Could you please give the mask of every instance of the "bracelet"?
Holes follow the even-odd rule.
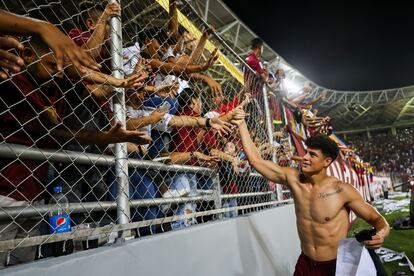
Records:
[[[211,119],[209,117],[208,119],[207,117],[206,122],[205,124],[207,128],[210,128],[211,126],[211,122],[210,124]]]

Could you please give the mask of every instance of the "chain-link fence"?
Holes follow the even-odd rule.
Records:
[[[84,47],[101,66],[99,72],[67,65],[63,72],[56,69],[56,61],[43,37],[35,35],[19,38],[25,48],[19,53],[27,65],[22,71],[1,82],[1,133],[0,152],[1,168],[0,191],[0,265],[16,264],[54,255],[63,255],[131,237],[137,237],[186,228],[193,225],[271,207],[284,202],[282,192],[276,184],[270,183],[250,167],[235,129],[223,134],[225,122],[231,122],[235,107],[242,104],[247,94],[251,94],[253,100],[244,107],[249,114],[247,122],[252,138],[261,151],[264,158],[276,160],[281,153],[275,153],[274,130],[266,91],[260,79],[244,63],[197,14],[187,1],[152,0],[112,2],[107,5],[97,1],[1,1],[3,10],[52,22],[80,46]],[[287,146],[290,142],[286,137],[279,142]]]

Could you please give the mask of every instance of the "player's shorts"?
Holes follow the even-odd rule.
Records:
[[[311,259],[302,252],[297,261],[295,268],[294,276],[326,276],[335,275],[336,267],[336,259],[331,260],[327,261],[315,261]]]

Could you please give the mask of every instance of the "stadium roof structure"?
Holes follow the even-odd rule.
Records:
[[[327,90],[328,94],[326,101],[315,106],[319,110],[319,114],[326,116],[330,116],[333,120],[333,126],[339,132],[357,132],[394,127],[414,126],[414,86],[402,87],[393,89],[369,91],[339,91],[320,86],[309,79],[292,66],[273,50],[270,46],[265,43],[262,57],[270,69],[281,68],[285,70],[286,76],[286,80],[290,85],[287,86],[290,93],[295,93],[303,87],[304,83],[308,82],[312,84],[313,90],[308,100],[317,98],[323,90]],[[246,57],[250,49],[250,43],[251,39],[258,36],[247,26],[220,0],[188,0],[205,22],[214,27],[223,40],[234,49],[234,51],[242,57]]]
[[[414,86],[383,90],[371,91],[339,91],[320,86],[309,79],[291,65],[272,49],[269,45],[265,43],[262,59],[273,72],[278,68],[284,69],[286,76],[285,83],[289,93],[293,94],[299,93],[305,82],[311,83],[313,87],[312,93],[307,97],[309,101],[318,97],[323,90],[327,90],[327,100],[315,106],[323,116],[330,116],[333,120],[333,125],[337,133],[346,132],[358,132],[385,128],[410,126],[414,125]],[[186,12],[194,12],[217,31],[220,38],[242,58],[246,57],[250,50],[250,40],[258,36],[236,16],[221,0],[183,0],[183,6],[187,9],[191,6],[191,11],[186,10]],[[72,14],[78,10],[71,1],[57,2],[46,0],[51,8],[50,12],[47,12],[48,20],[65,26],[71,20],[57,20],[55,10],[61,9]],[[133,23],[138,25],[149,23],[145,21],[145,14],[151,14],[152,10],[161,9],[160,2],[168,3],[168,0],[157,0],[137,14],[131,13],[132,9],[126,9],[123,14]],[[12,11],[23,15],[28,11],[38,12],[39,6],[32,0],[21,0],[17,2],[11,2],[6,5],[13,7]],[[149,19],[152,25],[157,24],[161,25],[165,23],[165,18],[154,18]],[[121,0],[124,8],[131,5],[131,1]],[[124,26],[125,30],[131,29],[134,33],[134,24],[129,24],[128,26]],[[36,14],[29,13],[36,18]],[[22,11],[22,5],[25,7]],[[100,0],[92,0],[98,2]]]

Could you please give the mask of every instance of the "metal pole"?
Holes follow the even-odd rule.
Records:
[[[59,210],[59,206],[54,205],[30,205],[10,207],[4,207],[0,208],[0,221],[16,220],[17,219],[31,217],[43,217],[52,211],[56,211]],[[211,201],[216,199],[210,195],[205,195],[203,196],[173,198],[163,199],[165,198],[143,199],[130,201],[130,206],[133,208],[155,206],[166,204],[174,204],[190,202]],[[112,210],[117,209],[117,203],[109,201],[102,201],[98,202],[86,202],[70,203],[69,209],[71,214],[89,212],[87,213]],[[254,194],[250,194],[246,196],[254,196]],[[240,197],[245,196],[242,193]]]
[[[287,116],[286,112],[286,108],[284,104],[282,102],[282,106],[284,121],[284,125],[287,126],[288,124]],[[291,153],[292,151],[292,147],[293,149],[291,138],[292,140],[292,135],[289,135],[288,141],[289,143],[289,149]],[[279,195],[282,196],[282,193]],[[280,199],[283,200],[283,197]],[[279,196],[278,197],[279,199]]]
[[[55,150],[34,148],[16,144],[2,143],[0,146],[0,157],[3,158],[26,160],[46,161],[53,162],[72,163],[81,165],[104,166],[111,166],[115,165],[115,160],[114,156],[96,154],[63,150]],[[153,170],[157,170],[165,172],[188,172],[206,175],[214,174],[214,171],[208,168],[185,165],[169,165],[159,162],[144,160],[129,158],[131,159],[127,159],[129,168]],[[250,174],[253,176],[258,176],[255,174]]]
[[[207,0],[206,3],[204,13],[204,18],[203,18],[206,23],[208,18],[208,14],[209,8],[210,0]]]
[[[222,199],[221,191],[221,187],[220,183],[219,174],[217,173],[212,179],[212,180],[214,183],[214,190],[213,194],[215,209],[221,209],[222,207],[222,203],[221,199]],[[217,219],[221,219],[223,218],[223,214],[221,213],[219,213]]]
[[[267,127],[268,131],[268,136],[269,142],[273,147],[273,127],[270,112],[267,94],[267,89],[266,85],[264,85],[263,90],[263,95],[265,114]],[[282,190],[280,184],[276,184],[276,192],[278,201],[281,201],[283,198],[282,194]],[[277,163],[277,159],[276,154],[273,154],[273,162]]]
[[[238,41],[240,30],[240,25],[241,27],[240,23],[238,23],[236,31],[236,35],[234,41],[233,48],[237,46],[236,45]]]
[[[214,188],[219,190],[218,191],[214,190],[212,195],[197,196],[193,197],[170,198],[166,199],[162,198],[131,200],[130,203],[130,207],[134,208],[143,207],[147,207],[175,203],[173,204],[191,202],[214,201],[216,209],[222,208],[221,199],[239,198],[254,197],[266,195],[269,195],[273,192],[256,192],[232,194],[221,194],[221,188],[219,184]],[[36,217],[43,217],[52,211],[56,211],[60,208],[55,205],[27,205],[23,206],[5,207],[0,208],[0,221],[14,220],[19,218]],[[117,208],[116,202],[106,201],[102,201],[98,202],[88,202],[70,203],[69,209],[71,214],[89,212],[87,213],[112,210]],[[213,181],[218,184],[218,176],[213,176]]]
[[[287,118],[285,105],[282,103],[283,114],[284,118],[284,122],[285,126],[288,124]],[[288,140],[289,144],[289,149],[292,150],[292,145],[290,137]]]
[[[267,94],[267,88],[265,84],[263,87],[263,97],[266,121],[267,126],[269,143],[273,145],[273,129],[270,112]]]
[[[117,187],[117,224],[124,224],[129,223],[130,219],[129,192],[128,174],[127,153],[127,148],[126,143],[117,143],[115,146],[115,172]],[[123,68],[122,45],[122,28],[121,15],[111,18],[110,22],[111,28],[111,51],[113,76],[117,78],[123,78],[124,76]],[[121,88],[115,88],[115,95],[113,105],[115,123],[120,123],[125,127],[126,123],[125,108],[125,91]],[[124,238],[129,236],[129,232],[123,232],[121,236]],[[112,0],[109,2],[120,4],[120,0]]]

